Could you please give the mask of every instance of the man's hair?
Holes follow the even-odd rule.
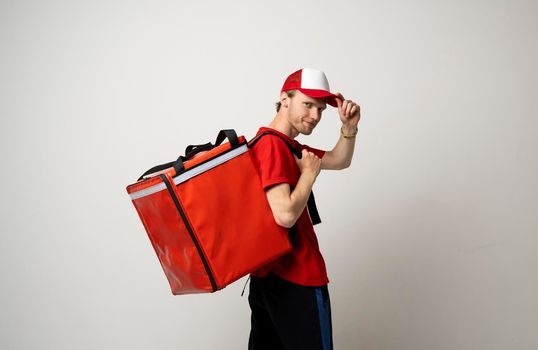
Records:
[[[288,90],[290,91],[286,91],[288,97],[290,97],[290,98],[294,96],[297,90]],[[281,102],[279,101],[277,102],[276,103],[276,110],[278,113],[281,107]]]

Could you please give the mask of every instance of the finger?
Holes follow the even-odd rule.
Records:
[[[346,107],[347,109],[348,101],[349,100],[344,100],[342,104],[342,108],[341,108],[343,113],[345,113]]]
[[[348,103],[347,108],[347,115],[349,118],[352,114],[351,113],[352,108],[354,107],[354,103],[350,101],[350,103]]]
[[[340,109],[342,106],[343,101],[343,97],[340,93],[336,93],[337,98],[335,98],[336,104],[337,102],[337,107]]]
[[[355,105],[356,106],[357,114],[361,115],[360,114],[360,106],[357,102]]]
[[[354,116],[357,113],[358,109],[358,105],[355,104],[352,108],[350,112],[350,116]]]
[[[350,101],[348,100],[346,100],[343,105],[342,111],[342,115],[346,118],[348,117],[349,107],[350,105]]]

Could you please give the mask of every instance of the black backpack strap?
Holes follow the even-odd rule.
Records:
[[[147,175],[173,167],[176,171],[177,174],[180,170],[179,166],[183,167],[183,161],[187,160],[184,156],[179,156],[177,160],[155,166],[145,172],[139,177],[137,181],[141,181]]]
[[[294,155],[301,159],[302,155],[301,151],[296,149],[294,145],[290,143],[288,139],[285,138],[281,135],[277,133],[269,131],[264,131],[255,137],[250,141],[249,142],[249,148],[251,148],[264,136],[269,135],[273,135],[277,137],[283,141]]]
[[[208,151],[218,146],[227,138],[233,148],[239,146],[239,140],[236,133],[234,129],[225,129],[220,131],[217,137],[215,144],[209,142],[205,144],[193,145],[187,146],[185,152],[185,156],[180,156],[174,161],[158,165],[153,167],[142,174],[138,179],[138,181],[142,180],[146,175],[150,174],[167,169],[171,167],[175,168],[175,174],[178,174],[184,170],[184,162],[192,158],[196,155],[201,152]]]
[[[285,138],[281,135],[277,133],[269,131],[264,131],[255,137],[248,143],[250,148],[254,147],[255,144],[264,136],[268,135],[272,135],[276,136],[284,142],[288,147],[292,153],[300,159],[303,157],[301,151],[297,150],[294,145],[290,143],[288,139]],[[316,205],[314,196],[313,191],[311,191],[308,198],[307,205],[308,213],[311,219],[313,225],[316,225],[322,222]]]
[[[309,215],[311,219],[313,225],[316,225],[322,222],[316,205],[314,196],[313,191],[311,191],[307,202],[307,206]]]

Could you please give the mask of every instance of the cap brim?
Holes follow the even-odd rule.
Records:
[[[325,90],[309,89],[299,88],[298,90],[302,92],[304,94],[310,97],[315,98],[324,98],[328,104],[334,107],[337,107],[338,105],[336,101],[338,97],[334,94],[330,92]]]

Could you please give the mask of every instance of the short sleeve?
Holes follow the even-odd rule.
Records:
[[[253,158],[259,169],[262,185],[265,190],[272,186],[282,183],[288,183],[291,187],[295,186],[298,180],[299,170],[295,158],[290,151],[285,142],[281,140],[277,137],[272,135],[266,135],[259,140],[252,149]]]
[[[307,145],[301,145],[301,151],[302,149],[306,149],[310,152],[314,153],[317,157],[321,159],[324,155],[326,151],[311,147]]]

